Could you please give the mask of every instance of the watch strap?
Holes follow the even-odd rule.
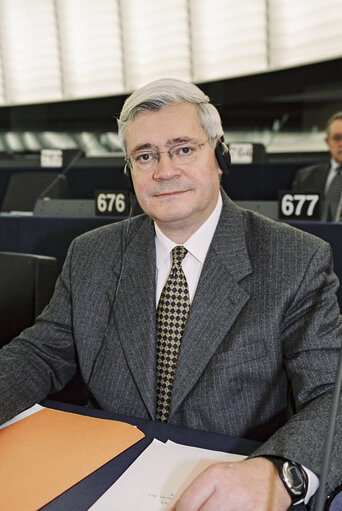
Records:
[[[291,498],[292,505],[297,504],[303,501],[306,495],[308,486],[307,482],[307,478],[306,474],[301,465],[293,461],[281,457],[269,455],[263,455],[262,457],[266,458],[274,464],[278,470],[279,476],[284,486]],[[289,474],[295,469],[297,474],[301,474],[301,479],[300,484],[293,486],[287,474]]]

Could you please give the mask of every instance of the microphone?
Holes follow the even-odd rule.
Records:
[[[266,145],[266,150],[271,146],[273,142],[276,135],[281,132],[288,120],[290,116],[289,113],[286,113],[282,115],[281,119],[275,119],[273,122],[271,130],[270,138],[267,144]]]
[[[323,511],[324,509],[326,499],[325,490],[331,458],[334,436],[336,427],[337,415],[340,397],[342,381],[342,343],[341,345],[338,366],[336,374],[334,391],[330,414],[329,418],[328,429],[322,466],[322,470],[319,489],[317,493],[317,500],[315,506],[314,511]]]
[[[74,164],[79,160],[81,156],[84,156],[84,152],[81,150],[67,150],[62,152],[64,153],[68,152],[69,154],[74,152],[73,156],[62,172],[57,175],[46,188],[42,191],[38,197],[37,201],[46,197],[48,197],[48,193],[57,185],[60,180],[65,179],[67,174]]]

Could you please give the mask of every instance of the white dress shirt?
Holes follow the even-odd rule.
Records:
[[[336,174],[338,167],[340,170],[341,166],[341,165],[333,159],[331,159],[331,164],[329,172],[326,180],[324,193],[326,195],[329,189],[330,185]]]
[[[222,198],[220,193],[216,207],[208,218],[202,225],[183,245],[188,251],[182,263],[182,267],[188,283],[190,298],[190,303],[193,300],[204,262],[222,210]],[[172,259],[171,254],[172,250],[177,244],[166,237],[155,223],[155,229],[156,235],[155,239],[156,247],[156,307],[157,307],[161,293],[170,271],[172,263]]]

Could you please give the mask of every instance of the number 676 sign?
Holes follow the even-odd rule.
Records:
[[[95,209],[96,215],[109,216],[128,216],[130,207],[130,200],[128,191],[123,190],[95,190]]]
[[[320,220],[320,193],[295,193],[287,191],[281,191],[279,194],[279,219],[298,220],[300,219],[305,220]]]

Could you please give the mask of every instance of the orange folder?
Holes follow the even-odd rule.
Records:
[[[46,408],[0,430],[0,510],[9,511],[35,511],[87,476],[101,466],[144,437],[143,433],[134,426],[121,422],[90,417]]]

